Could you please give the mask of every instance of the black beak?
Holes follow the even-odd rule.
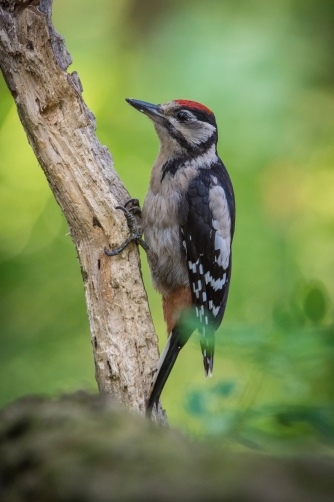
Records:
[[[132,106],[139,111],[143,113],[153,120],[156,121],[164,117],[160,105],[157,105],[150,103],[130,98],[126,98],[126,101]]]

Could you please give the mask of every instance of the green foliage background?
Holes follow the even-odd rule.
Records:
[[[234,247],[234,267],[229,301],[223,325],[217,336],[217,352],[213,379],[204,380],[197,335],[183,349],[162,396],[171,425],[177,425],[194,434],[221,434],[246,446],[287,448],[296,444],[331,446],[334,436],[334,335],[333,312],[334,286],[334,106],[333,41],[334,0],[185,0],[181,2],[174,0],[54,0],[54,24],[65,38],[74,62],[69,71],[77,70],[84,86],[84,98],[97,118],[97,135],[113,154],[115,166],[131,194],[143,200],[159,144],[151,123],[124,102],[126,96],[158,103],[180,98],[201,101],[214,110],[220,130],[219,152],[230,173],[236,192],[237,220]],[[67,232],[66,222],[29,147],[6,85],[0,78],[0,292],[1,298],[0,405],[28,393],[56,394],[81,388],[96,390],[83,287],[74,248]],[[144,277],[162,349],[166,338],[159,296],[152,290],[146,261],[143,255]]]

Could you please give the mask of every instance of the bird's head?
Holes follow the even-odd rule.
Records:
[[[177,154],[186,151],[191,154],[196,155],[203,153],[216,144],[218,139],[217,126],[214,114],[209,108],[197,102],[185,100],[174,100],[164,104],[157,105],[129,98],[125,100],[139,111],[148,116],[153,122],[161,143],[161,148],[169,151],[170,155]]]

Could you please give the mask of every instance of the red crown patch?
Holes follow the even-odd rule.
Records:
[[[184,107],[192,108],[204,111],[211,114],[213,113],[209,108],[202,104],[194,101],[178,99],[174,101],[181,106],[186,106]]]

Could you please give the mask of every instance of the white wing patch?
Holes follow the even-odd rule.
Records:
[[[213,227],[216,231],[215,236],[215,241],[214,245],[216,251],[219,251],[219,255],[215,259],[219,266],[225,269],[228,268],[230,258],[231,236],[231,220],[225,192],[221,186],[215,185],[209,190],[209,206],[213,215]]]

